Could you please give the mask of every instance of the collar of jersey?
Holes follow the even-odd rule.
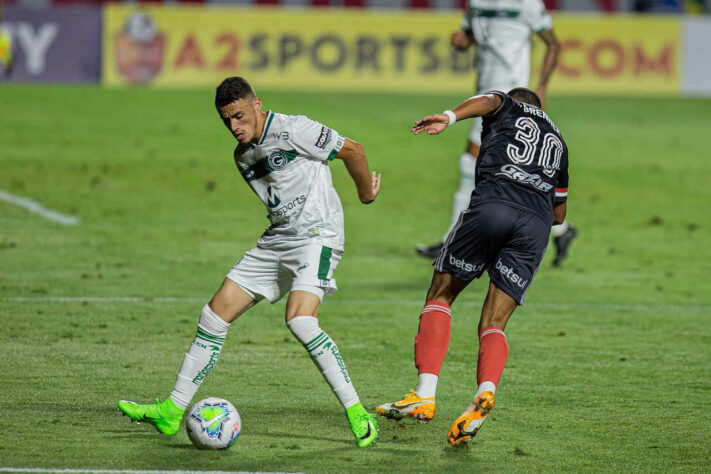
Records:
[[[271,124],[272,120],[274,116],[273,112],[270,109],[268,112],[268,116],[265,121],[265,124],[263,132],[257,145],[261,145],[265,139],[267,135],[268,130]]]

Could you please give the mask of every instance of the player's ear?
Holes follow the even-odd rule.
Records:
[[[256,112],[261,112],[262,110],[262,102],[260,98],[259,97],[255,97],[253,101],[253,105],[254,107]]]

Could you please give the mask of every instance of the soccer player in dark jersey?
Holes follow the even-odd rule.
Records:
[[[450,307],[462,290],[473,280],[488,272],[490,280],[488,293],[484,302],[478,329],[480,342],[477,367],[478,388],[473,401],[450,428],[447,438],[451,445],[466,444],[475,435],[494,406],[495,394],[508,354],[508,346],[504,330],[507,322],[517,305],[521,305],[545,253],[552,223],[560,224],[565,220],[568,182],[568,150],[558,129],[542,109],[538,95],[530,89],[516,87],[507,94],[496,91],[473,97],[453,109],[417,121],[412,133],[438,134],[457,121],[474,117],[483,117],[482,145],[476,168],[476,187],[472,194],[470,203],[446,238],[443,248],[434,263],[435,270],[415,339],[415,364],[419,373],[417,390],[413,390],[402,400],[377,407],[378,415],[399,419],[406,416],[422,420],[431,420],[436,412],[435,393],[441,366],[449,346],[451,321]]]

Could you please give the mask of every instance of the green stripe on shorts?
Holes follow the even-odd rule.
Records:
[[[328,280],[328,275],[330,268],[330,259],[332,255],[332,251],[330,248],[323,246],[321,253],[319,266],[318,271],[318,278],[324,280]]]

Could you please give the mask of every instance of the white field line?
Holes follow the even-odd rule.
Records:
[[[23,208],[46,219],[66,226],[79,224],[81,222],[79,218],[73,216],[65,215],[45,207],[40,203],[36,201],[14,195],[4,190],[0,189],[0,201],[4,201]]]
[[[132,304],[147,303],[203,303],[208,301],[210,297],[124,297],[120,296],[112,297],[90,296],[18,296],[14,297],[0,297],[1,302],[48,303],[121,303]],[[574,303],[561,303],[534,302],[526,304],[526,308],[561,309],[589,309],[618,311],[665,311],[688,312],[711,312],[711,305],[640,304]],[[380,299],[335,299],[326,301],[326,305],[367,306],[411,306],[418,307],[424,304],[422,300]],[[467,301],[456,304],[461,307],[480,307],[482,303]]]
[[[51,473],[74,474],[87,474],[91,473],[106,474],[244,474],[250,471],[200,471],[178,470],[121,470],[65,469],[31,468],[18,468],[0,467],[0,472],[19,473]],[[269,473],[272,474],[283,474],[281,473]],[[265,473],[255,473],[258,474],[267,474]]]

